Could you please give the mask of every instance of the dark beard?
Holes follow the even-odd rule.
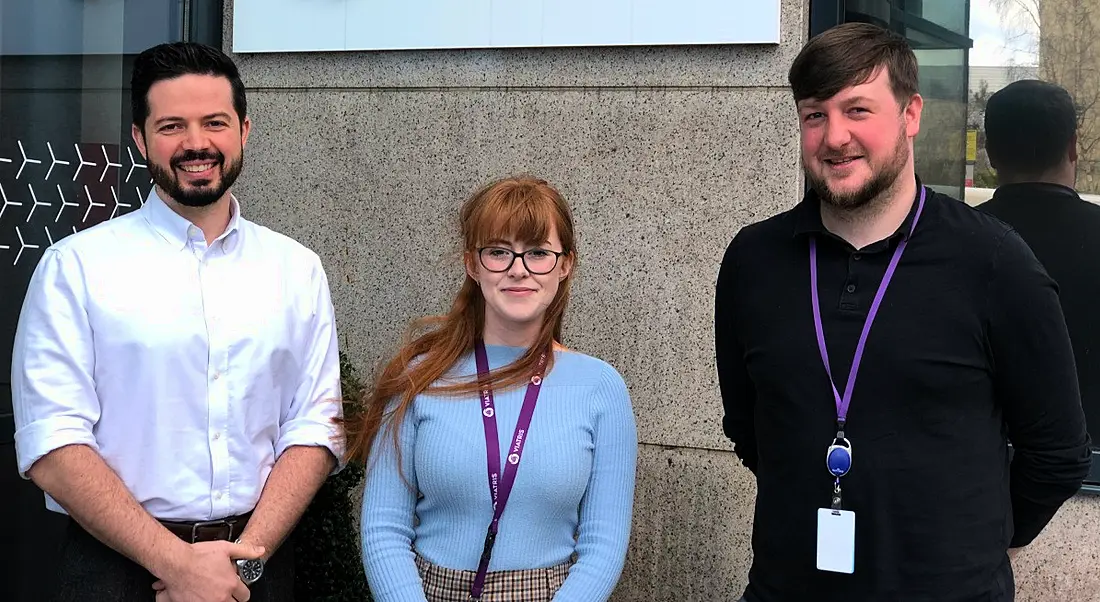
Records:
[[[873,176],[864,186],[852,193],[838,194],[830,190],[825,180],[817,178],[810,170],[804,167],[804,171],[810,185],[822,202],[836,209],[850,212],[866,207],[877,199],[882,198],[883,194],[894,186],[908,159],[907,139],[903,132],[899,137],[892,160]]]
[[[187,151],[171,159],[171,169],[165,169],[152,161],[148,161],[148,169],[156,185],[170,198],[181,205],[192,207],[204,207],[214,203],[224,196],[240,175],[243,165],[243,148],[240,157],[226,166],[224,155],[218,152]],[[184,189],[174,171],[182,161],[213,160],[219,167],[222,175],[216,186],[211,186],[209,181],[199,181],[199,185]]]

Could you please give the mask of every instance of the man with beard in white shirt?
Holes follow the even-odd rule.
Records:
[[[245,219],[230,189],[240,172],[250,128],[244,86],[232,61],[218,50],[187,42],[153,47],[136,57],[132,79],[133,135],[156,184],[141,209],[63,239],[47,249],[30,282],[15,338],[12,374],[18,470],[45,491],[47,507],[72,517],[59,563],[59,578],[52,601],[113,601],[206,602],[293,600],[292,530],[324,479],[341,465],[344,441],[336,421],[341,411],[336,327],[327,278],[318,255],[291,239]]]

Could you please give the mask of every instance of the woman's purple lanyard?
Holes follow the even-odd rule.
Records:
[[[488,528],[478,569],[470,593],[470,600],[479,601],[482,594],[494,543],[499,529],[499,521],[506,505],[513,486],[542,381],[542,372],[546,365],[547,355],[543,353],[526,392],[507,459],[507,463],[502,476],[497,425],[486,350],[483,341],[477,340],[475,347],[475,355],[481,390],[481,405],[486,445],[489,488],[494,507],[494,513]]]
[[[832,375],[825,340],[819,302],[816,238],[810,237],[810,271],[812,308],[819,351],[832,388],[837,410],[837,433],[833,442],[827,449],[826,462],[829,472],[834,478],[834,488],[831,508],[838,511],[841,507],[840,478],[850,470],[852,462],[852,447],[844,432],[848,408],[851,400],[861,360],[872,324],[877,314],[885,293],[907,244],[915,229],[925,203],[926,188],[921,186],[919,202],[909,233],[902,238],[894,252],[868,312],[857,346],[843,396],[839,393]]]

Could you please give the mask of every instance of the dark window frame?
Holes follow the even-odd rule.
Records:
[[[180,0],[180,29],[176,35],[177,39],[205,43],[219,48],[223,47],[223,26],[224,4],[223,0]],[[0,444],[11,444],[14,439],[14,417],[12,413],[0,410]],[[0,378],[0,408],[11,408],[10,374]],[[122,85],[124,90],[129,88],[128,81]]]
[[[184,2],[185,10],[185,15],[182,34],[184,40],[202,43],[221,48],[223,44],[223,28],[224,6],[223,0],[188,0]]]
[[[135,57],[146,45],[167,41],[191,40],[222,48],[222,0],[126,0],[118,13],[108,12],[109,23],[102,23],[94,41],[116,40],[115,28],[121,31],[120,47],[64,37],[41,45],[16,44],[24,39],[16,36],[7,40],[2,52],[3,72],[0,81],[0,110],[5,114],[0,129],[1,153],[8,158],[13,141],[23,140],[34,145],[32,154],[41,161],[41,142],[53,140],[59,156],[72,166],[74,147],[88,139],[91,145],[118,145],[120,163],[130,143],[129,77]],[[0,581],[0,599],[15,602],[36,602],[43,597],[42,585],[56,582],[56,564],[49,561],[59,555],[70,522],[66,516],[47,510],[41,488],[17,474],[10,372],[6,358],[0,371],[0,457],[5,467],[0,480],[10,517],[2,530],[5,541],[20,549],[21,554],[7,565],[7,579]],[[14,263],[8,250],[3,252],[5,265],[0,265],[5,293],[11,289],[14,294],[0,297],[0,346],[0,357],[10,358],[14,328],[25,297],[26,283],[39,257]],[[82,19],[80,3],[54,3],[43,9],[41,21],[60,31]],[[35,16],[38,8],[36,0],[22,0],[9,5]],[[59,195],[63,186],[82,187],[75,174],[71,180],[55,174]],[[4,214],[4,237],[9,235],[10,214]],[[5,181],[15,174],[12,170],[0,169]],[[114,131],[116,114],[120,116],[119,131]],[[0,6],[9,7],[8,0],[0,0]],[[47,242],[54,242],[46,227]],[[6,31],[20,20],[12,19]],[[29,141],[28,132],[38,139]],[[42,239],[34,242],[42,249]],[[67,144],[57,145],[63,137]]]

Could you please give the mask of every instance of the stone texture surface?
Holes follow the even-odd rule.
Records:
[[[781,43],[776,45],[556,48],[300,53],[249,53],[235,56],[247,84],[254,88],[322,87],[335,88],[454,87],[580,87],[785,86],[788,67],[800,48],[804,32],[808,27],[808,1],[783,0],[780,17]],[[224,49],[232,51],[232,0],[226,0],[226,17],[224,23]]]
[[[1067,502],[1040,536],[1029,546],[1023,549],[1013,561],[1017,587],[1017,602],[1100,602],[1100,496],[1082,494]]]
[[[705,450],[675,449],[644,445],[639,450],[632,539],[625,568],[612,602],[669,601],[736,601],[743,592],[751,560],[752,511],[756,492],[751,473],[741,465],[731,453]]]
[[[257,91],[249,97],[255,126],[248,149],[248,165],[236,192],[250,215],[303,241],[325,256],[347,351],[365,369],[394,348],[406,321],[421,314],[444,310],[463,275],[455,235],[458,204],[479,184],[500,175],[530,170],[558,185],[572,203],[579,232],[580,264],[564,343],[613,363],[631,386],[642,441],[653,444],[729,449],[720,432],[720,406],[713,367],[712,302],[714,280],[724,248],[740,226],[792,205],[799,195],[797,134],[785,93],[777,90],[689,91],[581,91],[349,92],[323,91]]]

